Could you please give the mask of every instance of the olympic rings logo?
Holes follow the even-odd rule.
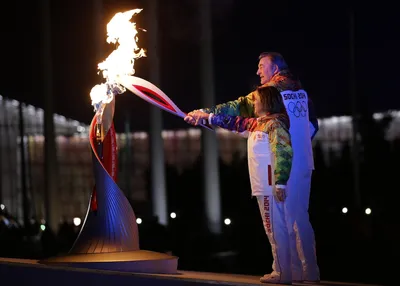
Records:
[[[288,111],[294,115],[296,117],[305,117],[307,114],[307,103],[304,101],[299,101],[295,102],[290,102],[288,105]]]

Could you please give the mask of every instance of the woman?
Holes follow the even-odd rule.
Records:
[[[288,116],[280,92],[274,86],[260,87],[253,93],[254,107],[256,118],[247,118],[222,114],[208,114],[201,111],[195,111],[193,117],[187,116],[184,120],[192,124],[194,120],[208,120],[209,124],[247,135],[248,139],[248,164],[252,193],[257,199],[265,230],[271,245],[274,260],[272,273],[266,275],[260,279],[261,282],[272,283],[291,284],[292,280],[290,257],[289,238],[286,222],[285,200],[286,196],[285,188],[291,171],[293,155],[289,130],[290,125]]]

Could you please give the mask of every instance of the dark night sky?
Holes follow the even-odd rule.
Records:
[[[339,1],[265,1],[213,0],[214,19],[213,23],[216,102],[223,102],[247,94],[258,81],[256,74],[258,54],[263,51],[279,51],[284,55],[292,69],[299,75],[309,94],[313,99],[319,116],[350,114],[351,102],[349,95],[349,21],[346,13],[349,5]],[[93,114],[88,92],[96,84],[104,81],[97,74],[97,63],[105,59],[113,48],[105,42],[106,34],[104,26],[104,55],[101,59],[95,57],[95,49],[92,1],[52,1],[52,48],[55,112],[88,124]],[[399,29],[400,25],[396,10],[382,2],[369,4],[355,5],[356,17],[356,63],[358,95],[368,111],[383,111],[389,109],[400,109],[398,70],[399,61],[397,54],[400,49]],[[198,11],[193,0],[162,0],[160,6],[160,41],[162,80],[161,87],[183,111],[201,107],[199,41]],[[16,2],[12,4],[3,1],[1,5],[1,71],[0,92],[2,96],[24,101],[39,107],[43,106],[40,52],[41,41],[39,1]],[[124,120],[129,115],[132,130],[147,130],[149,104],[127,92],[117,98],[116,123],[120,129]],[[105,0],[104,22],[107,23],[116,12],[144,7],[139,3],[146,1],[117,1]],[[180,119],[164,112],[165,128],[179,128],[188,126]],[[144,58],[137,61],[135,75],[147,78],[149,69],[148,60]],[[139,27],[147,28],[146,8],[134,20]],[[146,33],[139,33],[139,46],[146,48]]]

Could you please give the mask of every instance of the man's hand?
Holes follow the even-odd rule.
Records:
[[[280,188],[274,187],[273,192],[273,194],[275,198],[278,202],[284,202],[286,198],[286,190],[284,188]]]
[[[191,112],[190,112],[185,116],[184,120],[188,123],[195,126],[199,125],[204,120],[208,120],[209,114],[206,113],[199,110],[195,110]]]

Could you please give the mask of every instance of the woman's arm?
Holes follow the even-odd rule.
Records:
[[[276,120],[269,124],[268,125],[268,130],[271,150],[273,155],[275,182],[276,187],[283,187],[286,185],[290,175],[292,164],[293,152],[292,148],[290,135],[287,129],[283,128],[280,122]]]

